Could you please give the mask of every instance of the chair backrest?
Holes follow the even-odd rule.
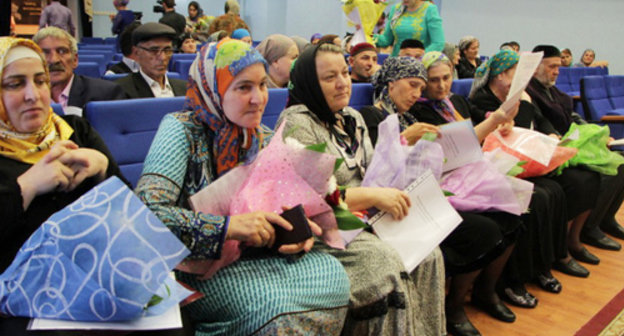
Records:
[[[468,98],[474,79],[470,78],[463,78],[465,79],[461,79],[453,80],[451,88],[451,92],[455,94],[460,95],[466,98]]]
[[[79,50],[100,50],[115,51],[116,53],[116,48],[114,44],[84,44],[79,47]]]
[[[192,61],[196,58],[197,54],[177,53],[173,53],[169,61],[169,66],[168,64],[169,71],[176,71],[174,67],[175,66],[175,62],[179,60],[188,60]]]
[[[80,41],[81,46],[82,45],[87,44],[103,44],[104,42],[103,38],[97,37],[82,37]]]
[[[102,75],[106,70],[107,66],[107,62],[105,56],[103,55],[93,55],[90,54],[86,55],[80,55],[79,58],[79,65],[80,63],[89,62],[94,62],[99,64],[100,72]]]
[[[605,114],[613,109],[613,108],[609,100],[605,83],[603,76],[586,76],[581,79],[581,97],[583,104],[583,106],[586,116],[593,120],[600,120]]]
[[[288,97],[288,89],[284,88],[273,88],[268,90],[269,96],[268,102],[265,108],[261,123],[273,129],[281,113],[284,109],[286,105]]]
[[[558,89],[562,91],[567,93],[567,92],[571,91],[570,80],[569,74],[570,72],[570,68],[568,67],[560,67],[559,70],[559,74],[558,76],[555,84]]]
[[[188,78],[188,73],[189,75],[190,68],[194,60],[190,60],[180,59],[175,61],[173,67],[172,71],[178,72],[182,76],[183,76],[185,80]]]
[[[74,70],[74,74],[82,75],[95,78],[100,78],[102,74],[100,66],[100,64],[93,62],[80,62]]]
[[[123,54],[121,53],[115,53],[114,55],[113,53],[112,61],[119,62],[122,60],[123,56]]]
[[[102,76],[102,80],[103,79],[111,81],[114,81],[120,78],[126,77],[130,73],[121,73],[117,74],[106,74]]]
[[[124,176],[135,186],[142,172],[143,163],[162,118],[168,113],[182,110],[185,97],[176,97],[172,98],[151,98],[109,101],[89,102],[85,108],[85,116],[102,137],[118,164]]]
[[[61,104],[56,103],[52,103],[50,104],[54,113],[61,116],[65,114]]]
[[[169,78],[178,79],[186,81],[188,80],[188,74],[185,76],[180,73],[176,72],[167,72],[168,79]]]
[[[109,62],[112,60],[114,53],[112,50],[107,50],[101,49],[103,50],[91,49],[84,49],[82,50],[78,50],[78,54],[79,62],[81,57],[91,55],[103,55],[105,59],[105,62]]]
[[[378,53],[377,63],[380,65],[382,65],[387,58],[389,57],[389,54],[383,53]]]
[[[359,111],[362,107],[372,105],[373,103],[373,94],[374,90],[372,84],[368,83],[353,83],[352,86],[352,90],[350,99],[349,106]]]
[[[604,77],[608,96],[611,104],[614,109],[624,109],[624,75],[608,75]]]
[[[581,94],[580,93],[580,84],[581,78],[583,78],[585,74],[585,72],[584,68],[570,68],[570,70],[569,74],[571,91],[567,94],[573,95],[572,96]]]

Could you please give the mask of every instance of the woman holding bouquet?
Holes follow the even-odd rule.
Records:
[[[29,237],[49,216],[67,206],[107,177],[114,175],[123,178],[108,149],[100,137],[83,118],[72,116],[59,117],[53,113],[50,104],[49,74],[41,49],[31,40],[3,37],[0,40],[0,93],[2,100],[0,107],[0,197],[2,201],[0,216],[3,220],[0,231],[0,244],[3,248],[0,257],[0,274],[5,271],[22,245]],[[29,318],[0,318],[0,335],[25,335]]]
[[[250,45],[238,40],[223,39],[220,43],[203,47],[191,69],[185,111],[167,115],[162,121],[145,162],[143,173],[136,190],[138,195],[191,251],[191,259],[198,261],[217,260],[227,254],[232,243],[262,248],[272,246],[275,239],[275,224],[290,230],[291,224],[275,213],[259,211],[237,215],[223,216],[193,211],[189,205],[189,196],[195,194],[238,165],[255,156],[268,142],[272,133],[260,123],[268,99],[267,82],[267,62]],[[314,240],[308,239],[303,242],[281,246],[277,254],[265,249],[245,249],[238,261],[221,268],[209,280],[200,280],[196,274],[177,272],[178,278],[202,293],[204,297],[190,304],[186,308],[195,325],[196,335],[225,334],[229,335],[276,334],[284,330],[295,330],[313,334],[339,335],[342,329],[348,301],[349,282],[343,268],[336,259],[327,254],[311,250]],[[313,233],[320,235],[320,228],[310,222]],[[292,254],[302,255],[299,259],[283,257]]]
[[[391,188],[370,188],[360,187],[367,166],[372,158],[373,150],[364,121],[359,113],[348,106],[351,92],[351,83],[347,66],[340,47],[326,43],[306,48],[295,63],[291,73],[289,88],[289,107],[282,112],[278,124],[284,123],[285,133],[293,129],[292,136],[305,145],[325,143],[330,153],[345,160],[335,174],[338,184],[347,187],[345,194],[347,204],[351,210],[363,210],[373,207],[389,212],[396,218],[403,218],[409,210],[409,199],[403,191]],[[373,234],[364,230],[343,250],[326,250],[342,262],[351,280],[350,312],[342,334],[353,335],[445,335],[443,303],[444,293],[444,272],[441,254],[438,247],[409,275],[396,251]]]
[[[454,335],[477,335],[478,332],[468,319],[464,310],[465,298],[469,290],[473,287],[472,301],[499,319],[509,322],[515,321],[515,315],[502,303],[495,290],[498,279],[513,249],[520,223],[518,216],[502,212],[458,211],[464,221],[439,245],[445,257],[446,274],[451,278],[445,307],[448,331]],[[389,57],[373,78],[373,85],[375,89],[375,106],[363,107],[362,112],[370,128],[377,129],[377,125],[389,115],[397,113],[401,130],[408,143],[413,144],[426,133],[438,133],[437,123],[428,123],[416,116],[410,109],[420,97],[427,84],[428,76],[427,70],[420,61],[412,57]],[[475,132],[480,139],[487,132],[510,120],[499,110],[496,117],[475,127]],[[448,78],[453,79],[449,68]]]

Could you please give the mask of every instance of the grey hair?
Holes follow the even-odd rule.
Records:
[[[334,53],[343,54],[343,52],[342,48],[332,43],[323,43],[318,47],[317,52],[325,52]]]
[[[40,30],[34,35],[32,39],[35,43],[40,44],[38,43],[46,38],[51,37],[59,39],[64,39],[69,42],[71,51],[73,55],[76,55],[78,51],[77,41],[73,36],[64,30],[57,27],[50,26]]]

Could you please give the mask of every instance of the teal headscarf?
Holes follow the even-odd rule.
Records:
[[[505,49],[507,50],[500,50],[487,61],[481,64],[476,70],[474,79],[469,96],[471,99],[477,91],[488,83],[490,79],[510,68],[519,62],[519,55],[516,51]]]

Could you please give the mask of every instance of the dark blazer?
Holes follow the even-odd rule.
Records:
[[[131,99],[138,98],[153,98],[154,94],[148,84],[142,76],[140,72],[134,73],[114,81],[116,83],[122,88],[126,95],[126,97]],[[175,96],[184,96],[186,93],[186,88],[187,82],[183,80],[168,78],[169,82]]]
[[[117,100],[125,98],[124,92],[120,86],[112,82],[105,80],[78,75],[75,75],[69,93],[68,106],[74,106],[82,108],[90,101],[96,101]]]

